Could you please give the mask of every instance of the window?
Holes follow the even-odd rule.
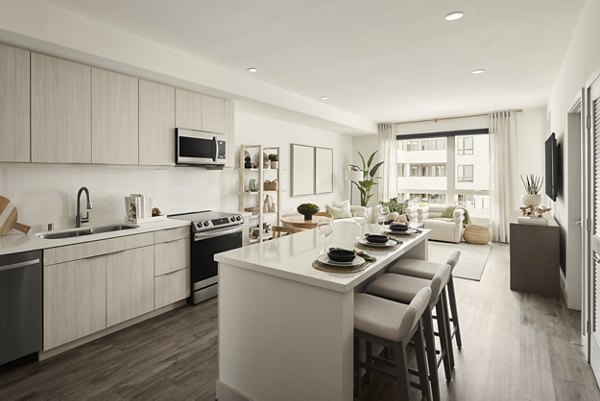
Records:
[[[421,140],[420,142],[421,148],[419,149],[423,151],[430,150],[430,142],[427,138],[426,140]]]
[[[410,176],[413,177],[418,177],[419,175],[419,167],[417,166],[411,166],[411,171]]]
[[[474,165],[471,164],[467,165],[457,165],[457,182],[473,182],[473,166]]]
[[[457,155],[473,155],[474,153],[474,148],[473,143],[474,145],[473,137],[471,136],[457,136],[456,139],[456,143]]]
[[[407,144],[406,150],[409,151],[415,151],[419,150],[419,146],[418,141],[408,141]]]

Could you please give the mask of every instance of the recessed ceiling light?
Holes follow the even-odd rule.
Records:
[[[251,73],[257,72],[257,68],[253,67],[251,67],[247,68],[248,73],[249,72],[253,72]]]
[[[448,14],[443,18],[448,21],[454,21],[459,19],[463,17],[464,15],[465,14],[461,11],[455,11]]]
[[[330,99],[326,96],[321,96],[320,99],[323,100],[327,100]]]
[[[475,69],[477,70],[473,70],[472,73],[473,74],[481,74],[485,72],[485,69]]]

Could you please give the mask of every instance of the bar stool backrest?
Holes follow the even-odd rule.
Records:
[[[446,262],[450,267],[451,268],[451,272],[449,273],[452,273],[460,257],[461,253],[460,251],[456,250],[451,253]]]
[[[433,306],[435,304],[440,295],[442,290],[448,281],[451,271],[450,265],[445,265],[444,268],[440,268],[436,273],[432,279],[430,286],[432,293],[430,302]]]
[[[432,295],[432,290],[426,287],[419,290],[409,305],[404,315],[399,328],[399,336],[403,341],[407,341],[413,330],[418,323],[431,299]]]

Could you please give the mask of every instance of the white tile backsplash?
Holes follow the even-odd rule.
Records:
[[[18,210],[20,222],[31,225],[34,231],[44,230],[48,223],[54,223],[57,228],[73,226],[76,212],[76,197],[78,189],[85,185],[89,190],[93,207],[90,213],[91,222],[100,222],[124,217],[124,197],[132,193],[143,193],[153,198],[153,203],[165,214],[208,209],[219,209],[221,205],[221,176],[226,171],[211,171],[193,167],[151,168],[140,167],[73,165],[48,165],[31,164],[22,166],[9,166],[0,168],[0,187],[2,194],[12,200]],[[82,200],[82,209],[86,205]]]

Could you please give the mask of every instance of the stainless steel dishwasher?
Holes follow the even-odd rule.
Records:
[[[8,363],[30,355],[35,354],[41,350],[42,342],[42,274],[41,251],[26,252],[6,255],[0,255],[0,368],[5,367]]]

